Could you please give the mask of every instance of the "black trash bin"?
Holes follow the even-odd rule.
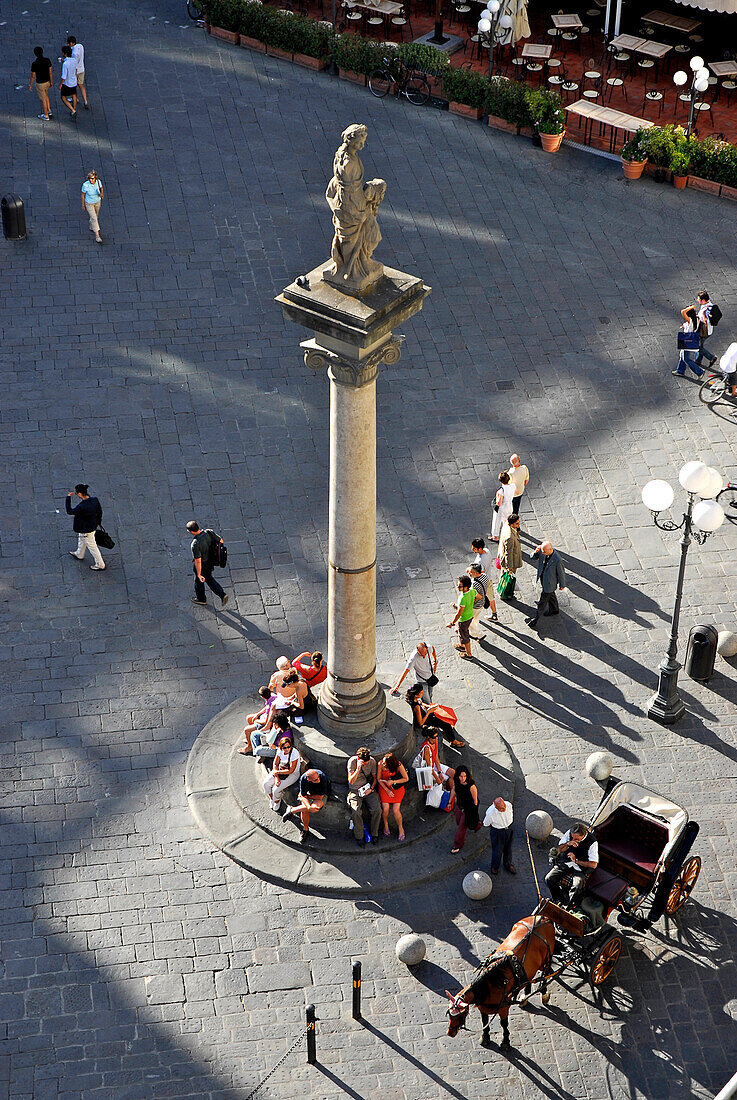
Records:
[[[3,232],[6,239],[13,240],[25,240],[27,236],[25,216],[23,200],[19,196],[7,195],[2,198],[0,204],[2,215]]]
[[[692,628],[689,635],[684,666],[686,674],[694,680],[702,682],[706,681],[713,675],[718,641],[718,632],[714,626],[707,624],[701,624]]]

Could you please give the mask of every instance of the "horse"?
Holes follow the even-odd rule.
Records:
[[[530,915],[516,923],[500,946],[478,968],[472,981],[454,997],[446,988],[446,993],[451,1003],[447,1011],[449,1018],[447,1035],[453,1038],[464,1025],[471,1005],[475,1005],[481,1014],[482,1024],[481,1046],[491,1046],[489,1022],[491,1016],[498,1014],[503,1030],[502,1050],[510,1047],[508,1020],[509,1010],[519,989],[524,989],[529,997],[532,979],[542,970],[542,1003],[547,1004],[550,998],[548,984],[555,941],[555,926],[548,917]]]

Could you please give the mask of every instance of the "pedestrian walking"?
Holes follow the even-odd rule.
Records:
[[[72,55],[76,64],[76,69],[77,85],[82,94],[84,109],[89,110],[88,100],[85,83],[85,53],[84,46],[78,42],[75,36],[71,35],[67,37],[67,43],[71,48]]]
[[[500,598],[506,601],[511,600],[514,594],[516,585],[516,571],[523,566],[520,537],[520,522],[518,514],[512,513],[509,517],[501,533],[499,545],[499,559],[501,574],[499,585]],[[509,579],[505,579],[505,573]]]
[[[47,121],[52,117],[49,99],[49,89],[53,87],[53,70],[51,61],[44,54],[43,47],[35,46],[34,51],[35,59],[31,66],[31,73],[29,85],[29,91],[35,85],[37,93],[41,103],[42,114],[37,117]]]
[[[428,704],[432,702],[432,689],[438,682],[437,673],[438,658],[435,648],[423,641],[418,643],[404,670],[391,691],[392,696],[399,696],[399,688],[409,673],[414,675],[413,685],[421,684],[423,688],[423,699]]]
[[[680,349],[678,367],[671,372],[674,376],[684,377],[687,367],[699,378],[706,372],[697,363],[696,354],[700,347],[700,338],[698,334],[699,321],[696,311],[692,306],[681,310],[683,321],[681,332],[691,337],[690,341],[679,334],[678,344]]]
[[[491,572],[493,557],[482,538],[472,539],[471,548],[475,555],[473,562],[476,565],[481,565],[483,573],[486,573],[488,578],[493,577]],[[490,618],[492,622],[498,622],[497,610],[495,598],[495,583],[493,579],[490,579],[487,585],[486,595],[489,601],[489,608],[491,612]]]
[[[97,497],[90,496],[88,492],[88,485],[84,483],[79,483],[67,495],[65,503],[67,514],[73,516],[73,529],[78,535],[77,551],[69,551],[70,555],[80,560],[84,559],[85,553],[88,549],[94,560],[91,569],[96,570],[104,570],[106,566],[96,542],[95,533],[102,520],[102,508]],[[71,498],[76,495],[80,502],[72,508]]]
[[[498,542],[501,530],[504,523],[512,511],[514,491],[514,485],[507,470],[500,472],[498,480],[500,484],[495,497],[490,536],[493,542]]]
[[[81,187],[82,209],[88,214],[90,231],[95,233],[95,239],[98,243],[102,243],[99,224],[99,213],[102,199],[104,195],[104,190],[102,182],[98,177],[95,171],[91,170]]]
[[[462,659],[472,660],[470,640],[470,626],[473,619],[475,594],[469,576],[465,575],[458,578],[456,587],[459,595],[455,605],[456,613],[453,619],[445,625],[451,630],[457,623],[459,644],[455,644],[455,648],[459,651]]]
[[[202,530],[197,522],[193,520],[187,523],[187,530],[192,536],[191,549],[193,560],[194,584],[195,594],[191,602],[203,605],[207,604],[205,589],[205,584],[220,598],[222,607],[226,605],[229,597],[225,593],[221,585],[212,577],[212,571],[217,563],[218,549],[223,542],[222,538],[211,529]]]
[[[348,791],[347,802],[351,812],[354,840],[360,847],[366,842],[375,842],[378,838],[382,812],[381,803],[377,787],[378,781],[378,768],[377,761],[371,757],[369,749],[364,746],[357,748],[356,754],[349,759],[347,764],[348,780]],[[368,831],[365,837],[363,812],[365,806],[369,813],[369,822]]]
[[[477,831],[482,827],[479,818],[478,808],[479,800],[477,787],[469,768],[461,762],[455,770],[454,782],[455,798],[454,812],[457,826],[451,853],[456,854],[463,848],[468,830]]]
[[[506,802],[502,797],[497,797],[487,810],[483,822],[484,826],[490,828],[491,852],[491,873],[497,876],[502,860],[506,870],[512,874],[517,874],[512,859],[513,825],[513,809],[511,803]]]
[[[541,615],[549,616],[559,614],[559,608],[556,587],[563,591],[566,585],[566,578],[561,555],[554,548],[551,540],[546,540],[535,548],[532,557],[537,560],[537,579],[541,586],[541,593],[534,616],[526,620],[527,625],[533,629],[537,627],[538,620]]]
[[[486,633],[480,633],[479,620],[486,606],[490,602],[487,598],[486,593],[489,582],[487,575],[480,564],[472,563],[467,570],[474,594],[473,615],[469,629],[470,637],[476,640],[482,640],[486,637]],[[496,621],[496,614],[491,617]]]
[[[705,345],[712,335],[714,326],[721,317],[721,311],[712,303],[708,292],[703,291],[698,294],[698,313],[700,344],[696,365],[701,366],[705,354],[709,362],[709,366],[712,368],[717,358]]]
[[[62,48],[62,67],[60,91],[60,97],[69,110],[72,117],[76,119],[77,94],[76,62],[72,56],[71,47],[65,44]]]
[[[514,494],[512,504],[512,510],[513,514],[518,515],[521,502],[529,480],[530,474],[528,467],[522,463],[518,454],[512,454],[510,457],[510,466],[507,472],[514,487]]]

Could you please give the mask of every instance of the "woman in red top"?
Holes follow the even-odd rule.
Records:
[[[390,835],[388,818],[390,805],[398,828],[398,841],[405,841],[405,833],[400,809],[400,805],[405,793],[405,786],[408,781],[408,775],[404,766],[393,753],[389,752],[379,761],[378,774],[378,785],[382,809],[383,831],[385,838]]]
[[[310,654],[307,650],[294,659],[291,666],[296,669],[311,689],[325,680],[327,676],[327,669],[323,662],[323,655],[320,651],[316,651]]]

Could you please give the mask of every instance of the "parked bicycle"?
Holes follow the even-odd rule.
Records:
[[[715,500],[722,506],[726,518],[732,523],[737,525],[737,483],[732,483],[728,481],[726,485],[716,496]]]
[[[396,98],[403,94],[411,103],[420,106],[426,104],[430,97],[430,90],[429,83],[421,73],[408,67],[399,57],[383,58],[383,67],[373,71],[369,77],[369,89],[375,97],[384,98],[393,86]]]
[[[725,397],[735,400],[736,395],[733,391],[737,382],[737,376],[733,373],[728,374],[722,371],[710,371],[702,383],[699,390],[699,397],[702,402],[710,406],[715,404],[720,400]]]
[[[196,21],[204,21],[205,17],[205,0],[187,0],[186,7],[189,18]]]

